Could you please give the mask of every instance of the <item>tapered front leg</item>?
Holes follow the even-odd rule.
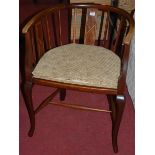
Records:
[[[23,93],[25,102],[29,116],[30,122],[30,128],[28,134],[29,137],[32,137],[35,129],[35,114],[32,101],[32,83],[30,82],[25,82],[24,85]]]
[[[60,100],[63,101],[65,100],[66,94],[66,89],[60,89]]]
[[[117,95],[116,98],[116,103],[115,101],[116,106],[115,104],[116,108],[115,119],[112,125],[113,126],[112,129],[112,137],[113,149],[116,154],[118,151],[118,146],[117,141],[118,133],[120,125],[122,118],[123,113],[125,105],[125,96],[123,95]]]

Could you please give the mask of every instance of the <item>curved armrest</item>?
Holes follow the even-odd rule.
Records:
[[[118,93],[121,94],[124,92],[126,85],[126,76],[127,72],[128,64],[130,49],[130,45],[134,30],[134,19],[132,18],[130,18],[130,28],[127,35],[124,40],[124,44],[123,47],[124,45],[123,51],[123,55],[121,63],[121,67],[120,76],[118,82]]]
[[[126,78],[128,65],[129,55],[130,49],[130,45],[129,44],[125,44],[124,47],[124,52],[123,57],[121,63],[121,67],[120,76],[118,82],[118,94],[122,94],[124,92],[126,85]]]
[[[131,40],[133,35],[134,29],[134,24],[135,26],[134,19],[132,18],[130,18],[130,28],[126,37],[125,36],[124,44],[126,45],[130,45]]]

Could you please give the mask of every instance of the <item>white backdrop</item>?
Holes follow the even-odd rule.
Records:
[[[127,82],[126,80],[128,89],[130,95],[134,105],[135,103],[135,35],[134,33],[131,43],[130,53],[128,65],[127,78]]]

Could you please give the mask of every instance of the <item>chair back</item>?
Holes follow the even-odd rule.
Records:
[[[37,63],[44,53],[50,49],[70,43],[89,44],[93,45],[102,46],[111,50],[121,57],[122,60],[124,54],[125,44],[129,48],[133,30],[134,30],[134,21],[132,17],[125,11],[121,9],[106,5],[92,4],[78,4],[74,4],[62,5],[56,5],[58,6],[48,8],[36,14],[24,27],[22,31],[25,35],[26,43],[26,60],[27,72],[31,73],[31,72]]]

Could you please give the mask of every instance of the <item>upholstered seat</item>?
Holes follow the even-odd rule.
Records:
[[[45,53],[36,66],[33,72],[33,77],[42,79],[55,81],[59,82],[75,84],[89,86],[101,87],[108,88],[112,88],[116,89],[117,87],[118,80],[120,73],[120,59],[116,54],[109,50],[102,47],[89,45],[76,44],[72,43],[74,44],[69,44],[58,47],[50,50]]]

